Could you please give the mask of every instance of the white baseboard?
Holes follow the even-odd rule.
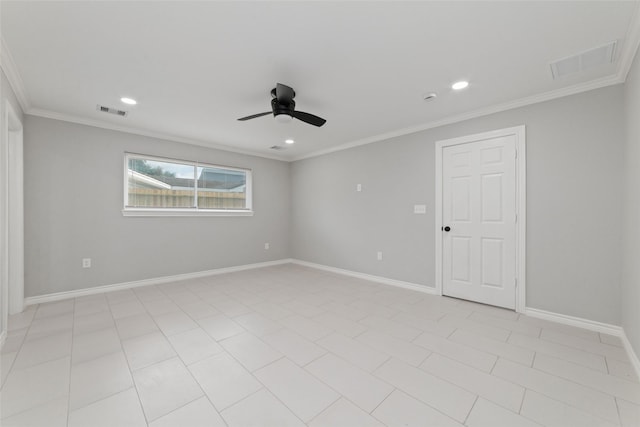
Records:
[[[210,276],[290,263],[379,283],[411,290],[433,295],[439,295],[435,288],[423,285],[328,266],[295,259],[282,259],[280,260],[250,264],[216,269],[198,272],[153,278],[83,289],[25,298],[25,306],[108,292],[145,286],[199,278]],[[530,316],[554,322],[617,336],[622,339],[624,347],[637,374],[640,379],[640,361],[626,335],[622,327],[567,315],[560,314],[533,308],[526,308],[524,314]],[[5,330],[0,335],[0,350],[4,344],[7,334]]]
[[[623,342],[626,351],[629,357],[631,363],[635,370],[636,375],[639,381],[640,379],[640,360],[634,350],[626,334],[623,329],[623,332],[621,338]]]
[[[622,337],[623,333],[622,327],[618,326],[599,322],[577,317],[526,307],[524,314],[529,316],[567,325],[616,336]]]
[[[296,259],[290,259],[291,263],[317,269],[353,277],[370,281],[408,289],[434,295],[439,295],[433,286],[431,287],[403,281],[352,271],[309,262]]]
[[[622,339],[624,347],[638,378],[640,379],[640,360],[634,350],[624,330],[621,326],[613,325],[576,317],[551,312],[532,308],[525,308],[525,315],[567,325],[616,336]]]
[[[187,280],[228,273],[291,263],[292,259],[282,259],[280,260],[243,265],[189,273],[146,279],[135,281],[121,283],[82,289],[55,293],[25,298],[24,302],[25,306],[56,301],[108,292],[134,288],[151,285],[155,285],[177,281]]]
[[[523,314],[541,319],[598,332],[620,337],[631,362],[635,369],[639,379],[640,377],[640,361],[629,341],[622,327],[572,316],[527,307]],[[435,288],[408,282],[347,270],[295,259],[290,259],[291,263],[321,270],[380,283],[435,295],[440,295]]]
[[[7,332],[8,331],[4,330],[0,333],[0,352],[4,346],[7,336]]]

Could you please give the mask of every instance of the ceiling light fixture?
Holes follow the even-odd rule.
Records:
[[[290,123],[293,119],[294,118],[290,115],[285,113],[280,113],[275,115],[275,120],[280,123]]]
[[[287,144],[293,144],[296,142],[292,139],[286,139],[285,142]]]
[[[136,105],[137,103],[137,101],[131,98],[123,97],[119,100],[124,103],[130,105]]]
[[[469,83],[468,81],[459,81],[452,84],[451,88],[455,90],[461,90],[467,87],[468,87]]]

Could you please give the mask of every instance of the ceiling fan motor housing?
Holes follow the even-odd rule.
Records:
[[[271,101],[271,104],[274,117],[279,121],[286,122],[293,120],[293,112],[295,109],[295,101],[291,100],[288,102],[279,102],[277,98],[273,98]]]
[[[272,99],[271,101],[272,113],[276,121],[284,123],[290,122],[294,118],[311,125],[319,127],[323,126],[327,120],[312,114],[300,111],[295,111],[295,101],[293,100],[295,96],[295,92],[291,87],[278,83],[276,87],[271,90]],[[264,112],[237,119],[240,121],[245,121],[268,115],[270,112]]]

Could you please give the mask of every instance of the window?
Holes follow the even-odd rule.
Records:
[[[125,153],[125,185],[123,214],[127,216],[194,215],[251,215],[251,170],[179,160],[168,159]]]

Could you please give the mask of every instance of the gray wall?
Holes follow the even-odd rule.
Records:
[[[150,278],[281,259],[289,256],[290,189],[288,163],[48,119],[27,115],[25,127],[25,270],[25,293],[27,297]],[[122,217],[124,151],[253,169],[253,204],[255,215],[251,217]],[[89,269],[80,268],[83,257],[92,257],[93,266]],[[270,242],[271,250],[264,250],[264,242]]]
[[[626,82],[625,90],[626,136],[625,155],[624,199],[623,244],[624,259],[621,291],[622,319],[622,325],[628,337],[634,348],[636,354],[640,356],[640,226],[639,222],[640,216],[640,77],[640,55],[636,54],[635,60]]]
[[[623,85],[618,85],[520,108],[293,163],[291,172],[293,209],[292,224],[292,254],[295,258],[326,265],[430,286],[434,285],[434,141],[525,124],[527,139],[527,306],[613,324],[620,324],[621,239],[623,140]],[[413,204],[427,204],[427,215],[413,215]],[[378,249],[384,252],[383,262],[375,260]],[[354,191],[358,182],[364,187],[361,193]]]
[[[528,199],[527,305],[531,307],[616,324],[622,322],[637,347],[637,310],[639,274],[637,263],[627,262],[621,295],[623,229],[632,230],[632,218],[638,218],[638,163],[638,136],[637,121],[629,119],[625,146],[624,122],[625,90],[629,117],[638,117],[638,68],[637,63],[628,83],[509,111],[288,164],[287,163],[25,115],[26,297],[43,294],[291,257],[331,266],[432,286],[434,273],[434,141],[523,124],[527,126]],[[254,217],[133,218],[121,216],[123,152],[128,151],[250,168],[254,170]],[[640,253],[640,236],[624,235],[625,248],[633,261]],[[626,227],[617,227],[623,218],[623,179],[626,184]],[[427,215],[413,215],[413,204],[427,204]],[[92,257],[92,269],[81,269],[82,257]],[[384,261],[376,261],[376,251],[384,251]],[[363,192],[354,191],[357,183],[363,184]],[[269,252],[262,249],[265,242],[272,244]],[[620,300],[626,306],[620,319]]]

